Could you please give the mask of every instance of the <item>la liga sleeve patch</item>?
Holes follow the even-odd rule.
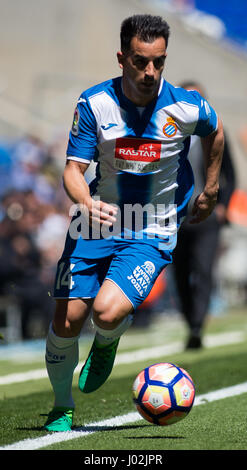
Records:
[[[79,124],[80,114],[78,106],[75,109],[73,117],[73,119],[71,131],[74,136],[78,136],[79,132]]]

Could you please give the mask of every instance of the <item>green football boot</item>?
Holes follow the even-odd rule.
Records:
[[[73,419],[74,409],[61,407],[54,407],[50,413],[49,414],[46,422],[43,429],[44,429],[51,432],[63,432],[70,431],[72,426]]]
[[[87,393],[93,392],[99,388],[106,381],[110,374],[112,370],[120,338],[118,338],[108,345],[103,345],[99,343],[96,338],[95,338],[87,359],[81,371],[79,378],[79,388],[82,392]]]

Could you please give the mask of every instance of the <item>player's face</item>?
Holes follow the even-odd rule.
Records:
[[[154,98],[158,93],[161,77],[164,67],[166,55],[166,43],[163,37],[159,37],[150,43],[141,41],[136,37],[132,37],[130,50],[126,53],[118,52],[118,59],[120,66],[123,70],[123,86],[124,92],[129,99],[139,106],[144,106]]]

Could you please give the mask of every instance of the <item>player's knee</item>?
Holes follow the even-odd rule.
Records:
[[[93,307],[93,319],[99,327],[107,329],[112,329],[117,327],[121,322],[123,318],[122,314],[117,307],[113,304],[106,302],[99,301],[96,299],[94,304]]]
[[[53,328],[56,335],[62,337],[74,337],[79,335],[82,327],[88,315],[89,311],[89,307],[85,306],[79,301],[75,301],[70,302],[66,301],[57,301],[55,312],[53,320]]]
[[[56,335],[58,336],[67,338],[72,337],[78,336],[80,334],[81,326],[76,323],[78,322],[74,322],[67,319],[66,318],[64,322],[61,318],[60,322],[58,319],[54,319],[53,324],[53,329]]]

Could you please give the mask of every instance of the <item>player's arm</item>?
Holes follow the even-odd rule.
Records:
[[[202,143],[205,162],[206,180],[205,186],[203,191],[196,199],[193,207],[191,223],[198,223],[206,219],[212,212],[217,202],[217,198],[219,187],[219,180],[224,144],[224,136],[222,123],[220,119],[218,119],[218,126],[216,131],[209,135],[201,139]]]
[[[81,205],[81,208],[88,212],[90,226],[93,222],[110,226],[117,220],[114,216],[116,213],[116,207],[99,200],[95,201],[90,194],[89,187],[84,177],[85,172],[89,165],[85,163],[81,163],[70,159],[67,162],[64,170],[63,179],[64,188],[70,199],[75,203]]]

